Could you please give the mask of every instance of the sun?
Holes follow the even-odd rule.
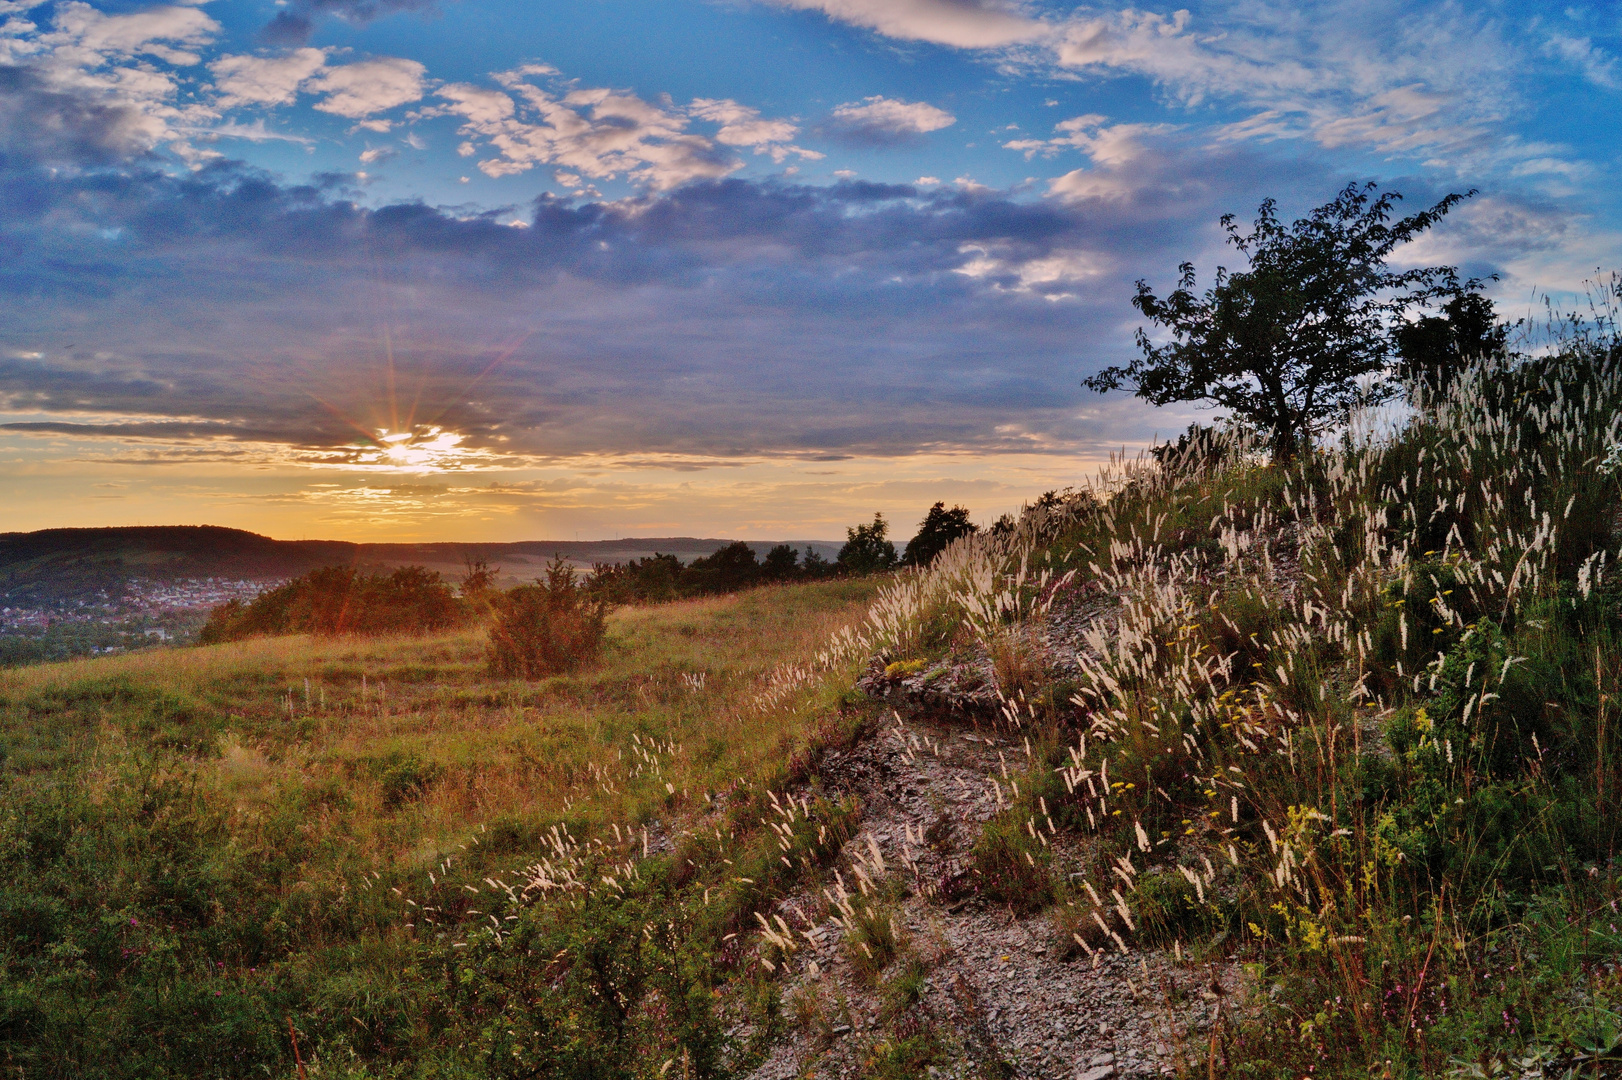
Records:
[[[420,474],[466,470],[486,463],[487,453],[463,445],[467,436],[436,426],[426,426],[407,431],[380,429],[368,440],[352,445],[348,466]]]

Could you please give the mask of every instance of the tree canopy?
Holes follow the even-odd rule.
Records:
[[[1373,183],[1347,185],[1333,200],[1288,226],[1279,219],[1275,200],[1264,200],[1249,233],[1241,231],[1231,213],[1220,220],[1228,242],[1247,259],[1248,269],[1234,271],[1218,266],[1213,286],[1197,294],[1194,264],[1182,262],[1177,287],[1162,299],[1140,278],[1132,303],[1147,319],[1168,331],[1172,340],[1158,345],[1141,328],[1136,336],[1141,355],[1127,365],[1111,367],[1083,381],[1090,390],[1105,391],[1127,386],[1155,405],[1205,400],[1269,434],[1275,459],[1287,460],[1309,444],[1313,434],[1345,416],[1355,404],[1387,398],[1394,388],[1383,377],[1391,366],[1393,344],[1389,326],[1407,310],[1444,293],[1457,279],[1454,268],[1437,266],[1394,271],[1386,265],[1393,250],[1427,230],[1473,191],[1448,195],[1428,209],[1392,222],[1398,192],[1378,193]]]
[[[880,513],[876,513],[872,524],[854,526],[847,529],[847,541],[841,548],[837,556],[837,565],[847,573],[865,574],[892,569],[897,565],[898,557],[894,544],[888,539],[888,524]]]
[[[1397,323],[1392,332],[1392,342],[1400,359],[1399,374],[1408,379],[1425,379],[1435,390],[1444,390],[1467,364],[1484,356],[1496,355],[1505,349],[1510,326],[1497,320],[1493,302],[1479,292],[1481,281],[1472,280],[1456,290],[1442,307],[1440,315],[1427,315]]]
[[[927,566],[954,540],[977,531],[977,527],[969,521],[969,511],[960,505],[947,510],[943,501],[936,501],[920,524],[918,533],[906,546],[901,560],[905,566]]]

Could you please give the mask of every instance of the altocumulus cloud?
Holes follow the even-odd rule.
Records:
[[[957,119],[949,112],[926,102],[910,102],[877,96],[871,96],[861,101],[842,104],[834,108],[822,132],[838,140],[858,145],[905,144],[915,142],[923,135],[954,125]]]
[[[31,430],[269,443],[305,449],[340,446],[363,431],[401,422],[381,397],[380,342],[387,331],[418,420],[463,432],[473,447],[535,460],[615,452],[802,455],[1073,447],[1121,437],[1121,426],[1078,424],[1081,376],[1128,345],[1130,278],[1187,253],[1164,246],[1251,193],[1244,178],[1260,170],[1241,150],[1224,149],[1179,173],[1173,152],[1149,144],[1130,158],[1153,182],[1135,187],[1122,177],[1105,204],[1082,196],[1016,199],[986,190],[850,183],[824,187],[739,179],[686,164],[680,144],[687,112],[596,91],[575,99],[515,72],[497,92],[441,87],[438,100],[503,161],[644,174],[647,192],[616,201],[543,197],[524,209],[471,214],[410,203],[367,208],[346,193],[341,178],[302,186],[221,158],[175,174],[145,153],[152,134],[128,130],[138,117],[15,68],[0,69],[0,115],[7,126],[0,280],[14,315],[3,332],[12,358],[0,364],[0,403]],[[690,111],[722,125],[718,138],[733,146],[796,154],[793,123],[766,119],[730,101],[697,101]],[[309,82],[330,101],[348,90],[323,79],[317,57],[295,52],[292,70],[228,69],[246,80],[227,92],[278,98]],[[593,132],[613,116],[616,143],[606,148]],[[416,90],[407,71],[390,100]],[[1091,170],[1108,176],[1112,158],[1100,153]]]

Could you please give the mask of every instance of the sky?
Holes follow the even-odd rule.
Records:
[[[229,0],[184,4],[0,0],[0,529],[212,522],[288,538],[502,540],[674,535],[827,539],[882,510],[903,540],[934,500],[964,504],[984,523],[1047,490],[1084,483],[1112,453],[1133,454],[1208,414],[1084,390],[1082,378],[1134,354],[1134,281],[1168,289],[1181,263],[1236,265],[1217,222],[1228,212],[1247,222],[1265,197],[1298,216],[1352,182],[1375,181],[1417,211],[1452,191],[1478,191],[1397,258],[1481,277],[1506,317],[1571,303],[1621,260],[1622,8],[1509,2],[1213,2],[1172,9],[972,0]]]

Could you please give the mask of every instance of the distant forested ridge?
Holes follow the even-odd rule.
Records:
[[[328,565],[383,570],[417,564],[453,577],[470,561],[481,560],[500,566],[514,581],[538,577],[549,559],[557,555],[583,566],[601,563],[629,562],[659,553],[674,555],[684,563],[718,552],[733,540],[686,537],[635,538],[607,541],[528,541],[505,543],[360,543],[330,540],[278,540],[243,530],[214,526],[148,526],[52,529],[26,533],[0,533],[0,594],[10,605],[39,606],[95,598],[132,580],[159,581],[208,578],[284,581]],[[789,543],[831,556],[839,546],[831,541],[797,540]],[[749,542],[748,546],[764,557],[776,542]]]

